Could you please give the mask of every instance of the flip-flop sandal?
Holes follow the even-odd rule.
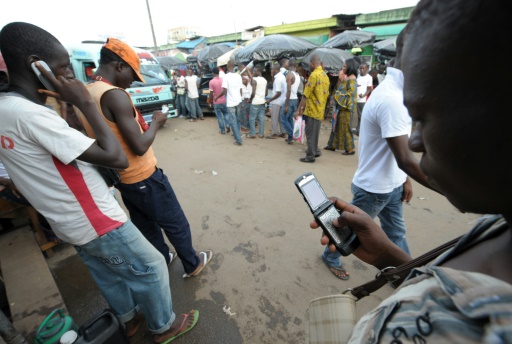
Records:
[[[322,260],[324,263],[329,269],[334,276],[342,280],[348,280],[350,277],[350,275],[348,275],[346,270],[344,269],[342,264],[341,264],[338,266],[333,266],[328,263],[324,258],[322,255]],[[336,271],[337,271],[344,273],[346,275],[342,276],[337,274]],[[330,270],[332,269],[335,270],[335,271]]]
[[[199,274],[211,260],[213,256],[213,252],[210,250],[206,250],[199,253],[199,256],[203,255],[204,259],[203,260],[203,266],[199,269],[190,274],[185,273],[182,278],[186,278],[195,276]]]
[[[176,252],[173,252],[169,251],[169,255],[170,259],[168,264],[166,265],[170,266],[170,265],[175,259],[177,255]]]
[[[184,318],[180,327],[178,331],[178,334],[159,344],[166,344],[191,330],[197,324],[199,317],[199,312],[198,310],[194,310],[194,320],[190,326],[185,330],[181,332],[180,332],[185,324],[189,316],[189,314],[183,314]]]

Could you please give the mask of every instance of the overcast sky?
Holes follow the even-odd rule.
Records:
[[[156,39],[158,45],[166,44],[167,30],[181,26],[201,27],[203,35],[208,37],[242,31],[255,26],[271,26],[329,17],[336,14],[348,14],[371,13],[389,9],[415,6],[419,0],[367,0],[363,1],[345,0],[325,0],[317,2],[319,6],[312,6],[313,2],[307,2],[307,7],[297,2],[292,7],[290,1],[262,0],[252,1],[227,1],[221,6],[218,1],[203,0],[179,1],[175,0],[149,0],[151,13]],[[0,28],[9,22],[18,21],[28,22],[39,26],[53,34],[64,44],[73,44],[110,35],[123,36],[126,42],[136,46],[153,46],[153,41],[147,7],[145,0],[96,0],[80,1],[48,0],[44,1],[24,0],[3,0],[0,12]]]

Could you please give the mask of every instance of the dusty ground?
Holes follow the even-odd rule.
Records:
[[[351,200],[350,188],[351,180],[357,166],[357,156],[343,156],[338,152],[327,151],[313,164],[305,164],[298,161],[305,155],[305,146],[300,144],[288,145],[281,139],[244,139],[243,147],[234,146],[232,136],[219,134],[216,118],[208,115],[205,120],[191,123],[182,119],[172,119],[160,130],[153,146],[160,166],[168,176],[191,225],[196,251],[208,248],[214,251],[213,261],[199,276],[191,279],[182,279],[183,269],[178,259],[170,267],[171,286],[175,311],[181,313],[193,308],[200,309],[200,320],[197,327],[174,342],[182,343],[300,343],[305,341],[304,313],[310,299],[343,291],[372,279],[377,271],[354,257],[348,257],[342,260],[352,277],[347,281],[337,280],[319,259],[323,248],[319,243],[320,231],[309,229],[310,212],[293,184],[294,179],[304,172],[311,171],[315,173],[328,194]],[[476,215],[459,213],[445,198],[415,183],[413,200],[404,209],[412,255],[416,256],[467,231]],[[70,313],[79,325],[107,306],[85,269],[70,246],[61,245],[54,257],[48,260]],[[386,286],[374,294],[358,303],[358,313],[368,311],[393,290]],[[131,343],[151,343],[151,338],[144,328]],[[322,148],[327,141],[331,122],[325,121],[319,141]],[[224,306],[230,307],[231,316],[222,311]],[[270,122],[266,121],[266,128],[270,129]]]

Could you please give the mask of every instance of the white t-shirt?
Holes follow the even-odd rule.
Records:
[[[390,192],[404,183],[407,176],[398,166],[395,158],[385,139],[411,134],[412,122],[407,110],[403,103],[403,74],[399,69],[389,68],[386,78],[374,91],[364,107],[361,119],[358,153],[359,157],[358,167],[353,179],[355,185],[369,192],[382,194]]]
[[[259,76],[252,79],[256,81],[256,86],[255,95],[252,102],[253,105],[260,105],[265,103],[265,96],[267,84],[267,80],[264,78],[260,76]]]
[[[357,100],[358,103],[365,103],[367,100],[367,96],[361,97],[358,95],[365,94],[367,90],[367,87],[372,87],[373,85],[373,80],[371,76],[372,75],[367,74],[364,76],[359,75],[357,78],[357,82],[358,86],[357,91],[358,96]]]
[[[232,72],[225,74],[222,83],[222,88],[225,88],[227,90],[226,99],[226,107],[233,107],[241,103],[242,99],[241,92],[242,86],[243,88],[242,78],[239,74]]]
[[[242,91],[243,99],[250,99],[250,98],[252,94],[252,87],[249,80],[247,85],[242,84]]]
[[[185,78],[187,82],[188,90],[187,95],[188,93],[188,97],[193,99],[199,97],[198,92],[197,81],[198,83],[198,77],[195,75],[191,75],[193,76],[186,76]]]
[[[9,179],[9,176],[2,162],[0,160],[0,178],[4,178]]]
[[[180,87],[184,88],[185,86],[185,77],[180,75],[177,79],[177,86]]]
[[[75,159],[96,142],[71,127],[54,111],[11,93],[0,95],[0,134],[2,138],[0,153],[0,157],[15,185],[35,209],[47,219],[55,233],[63,240],[74,245],[82,245],[120,226],[127,221],[127,217],[109,189],[95,166]]]
[[[286,79],[286,78],[283,73],[280,72],[275,75],[274,79],[273,88],[273,93],[275,94],[280,91],[281,93],[279,97],[270,103],[273,105],[276,105],[283,106],[286,99],[287,86]]]

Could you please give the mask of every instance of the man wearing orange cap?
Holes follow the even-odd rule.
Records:
[[[162,253],[169,265],[174,258],[176,253],[170,252],[162,234],[162,228],[184,266],[185,277],[196,276],[211,261],[213,254],[211,250],[205,250],[197,254],[192,245],[192,238],[189,223],[167,178],[161,169],[157,167],[157,161],[151,146],[158,130],[166,122],[167,116],[159,110],[155,112],[148,130],[144,132],[136,119],[136,110],[126,90],[134,80],[145,81],[139,72],[140,64],[139,57],[128,44],[110,37],[101,49],[99,66],[87,88],[98,105],[105,120],[120,142],[128,158],[130,165],[127,169],[119,171],[120,181],[115,186],[120,191],[124,204],[128,210],[132,221],[149,241]],[[85,123],[83,124],[89,136],[93,134]]]
[[[15,22],[5,25],[0,32],[0,47],[8,69],[10,85],[6,92],[0,92],[0,157],[17,188],[26,198],[32,206],[46,217],[59,238],[74,246],[77,252],[120,322],[124,324],[127,336],[133,336],[145,318],[155,343],[167,342],[187,332],[197,323],[199,314],[196,309],[180,316],[173,311],[169,282],[169,273],[162,256],[129,220],[98,171],[97,165],[117,169],[128,168],[129,162],[120,143],[102,118],[98,107],[82,82],[70,76],[70,63],[69,54],[61,43],[47,31],[28,23]],[[95,136],[96,141],[70,127],[55,111],[45,106],[48,95],[72,104],[82,111]],[[120,73],[127,74],[133,79],[134,72],[124,62],[115,64]],[[56,92],[48,91],[45,85],[52,85]],[[36,74],[44,75],[44,84]],[[50,73],[43,66],[43,61],[47,63]],[[39,73],[34,73],[33,68],[37,69]]]

